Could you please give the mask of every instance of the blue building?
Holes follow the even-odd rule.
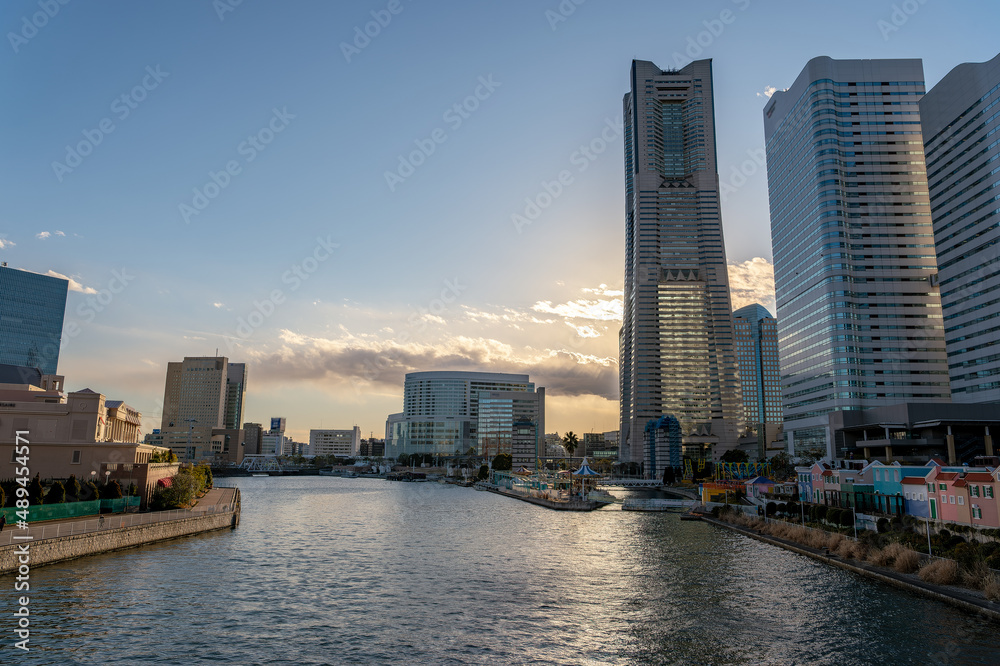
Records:
[[[7,267],[5,261],[0,267],[0,363],[40,369],[43,374],[56,374],[57,370],[68,287],[68,280]]]
[[[683,465],[682,450],[683,439],[680,422],[673,416],[665,415],[656,420],[649,420],[645,428],[646,450],[644,457],[648,464],[647,475],[652,474],[651,478],[660,478],[667,467],[673,468],[677,474]]]

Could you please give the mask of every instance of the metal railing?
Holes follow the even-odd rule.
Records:
[[[29,529],[20,529],[14,524],[8,524],[0,534],[0,547],[12,544],[30,543],[42,540],[91,533],[155,523],[181,520],[219,513],[232,513],[236,508],[236,503],[197,506],[192,509],[183,509],[148,513],[107,515],[83,520],[75,520],[46,525],[29,524]]]

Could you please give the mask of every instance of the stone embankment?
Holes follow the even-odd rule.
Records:
[[[1000,622],[1000,604],[988,601],[981,595],[965,589],[952,586],[938,585],[920,580],[917,576],[898,573],[894,571],[864,563],[848,560],[826,552],[713,518],[704,514],[699,517],[704,521],[717,526],[729,529],[749,537],[811,558],[873,579],[935,599],[970,612],[978,614],[996,622]]]
[[[147,522],[119,527],[112,526],[82,533],[35,540],[16,540],[16,527],[10,545],[0,546],[0,575],[15,573],[21,564],[28,564],[31,568],[86,556],[116,551],[221,529],[234,528],[238,525],[240,512],[240,499],[239,490],[234,488],[220,488],[210,491],[193,510],[174,514],[177,518]],[[141,514],[152,517],[156,514]],[[6,531],[13,529],[9,525]]]

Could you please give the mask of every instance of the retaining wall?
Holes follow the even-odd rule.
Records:
[[[24,544],[29,544],[28,565],[32,568],[85,556],[125,549],[209,531],[235,527],[238,523],[239,508],[233,512],[209,514],[177,520],[160,522],[50,539],[20,542],[9,546],[0,547],[0,575],[16,572],[18,568],[20,548]]]

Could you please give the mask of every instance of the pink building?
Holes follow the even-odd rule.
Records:
[[[978,527],[985,527],[996,528],[1000,527],[1000,506],[997,499],[1000,480],[997,476],[1000,470],[995,470],[992,474],[988,472],[971,472],[965,475],[965,479],[971,516],[971,525]]]

